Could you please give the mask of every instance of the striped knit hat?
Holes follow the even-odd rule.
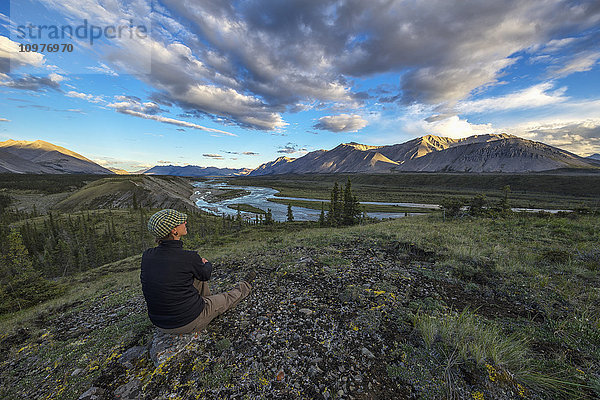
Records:
[[[148,229],[156,238],[162,238],[168,235],[173,228],[183,223],[187,220],[187,216],[185,213],[181,213],[173,209],[164,209],[152,215],[148,222]]]

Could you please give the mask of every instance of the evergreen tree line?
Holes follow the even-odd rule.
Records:
[[[56,296],[65,289],[55,279],[81,272],[143,252],[147,248],[155,246],[154,239],[147,229],[147,223],[150,216],[156,211],[138,207],[137,209],[92,211],[70,214],[59,214],[53,213],[35,218],[32,213],[6,211],[0,215],[0,233],[5,239],[0,242],[0,314],[19,310]],[[255,223],[228,216],[218,217],[199,212],[187,212],[189,232],[183,241],[186,248],[194,249],[209,241],[217,239],[221,236],[239,231],[242,227]],[[7,222],[19,220],[10,228]]]
[[[511,191],[510,186],[507,185],[502,188],[502,196],[497,202],[492,202],[488,200],[485,194],[478,194],[468,200],[456,198],[448,198],[444,199],[441,205],[444,217],[457,217],[469,215],[475,217],[488,216],[486,217],[506,216],[510,215],[512,211],[509,199],[509,195]]]
[[[113,177],[115,175],[81,174],[26,174],[2,173],[0,176],[0,187],[4,189],[33,190],[48,193],[59,193],[67,191],[71,191],[82,187],[89,182],[109,177]]]
[[[352,192],[350,179],[349,177],[344,188],[336,182],[335,182],[331,192],[329,207],[327,214],[324,209],[324,205],[322,202],[321,212],[319,220],[320,226],[347,226],[359,223],[363,220],[363,213],[360,207],[360,204],[357,198]]]

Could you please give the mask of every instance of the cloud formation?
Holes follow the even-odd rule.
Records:
[[[129,172],[138,172],[152,167],[152,165],[133,160],[127,160],[104,156],[97,156],[90,159],[100,165],[107,168],[111,168],[122,169]]]
[[[284,146],[280,146],[278,151],[277,149],[278,154],[279,153],[289,154],[298,153],[307,153],[307,149],[305,148],[301,148],[296,144],[289,142]]]
[[[26,74],[19,78],[14,78],[6,74],[0,73],[0,86],[16,89],[34,91],[43,91],[50,90],[61,91],[60,86],[60,82],[65,79],[61,75],[53,73],[45,77],[42,77]]]
[[[569,99],[564,94],[567,88],[560,88],[550,92],[554,87],[553,82],[546,82],[520,91],[502,96],[485,98],[480,100],[464,101],[459,103],[455,109],[462,113],[478,113],[490,111],[502,111],[514,109],[524,109],[540,107],[548,105],[560,103]]]
[[[497,133],[491,124],[472,124],[465,119],[461,119],[457,114],[439,119],[430,119],[430,122],[422,121],[421,126],[423,131],[429,133],[439,136],[454,138],[464,138],[469,136],[493,133]]]
[[[238,136],[232,133],[216,129],[206,127],[196,124],[185,121],[175,119],[168,117],[160,116],[156,115],[146,114],[142,112],[131,110],[124,108],[120,108],[116,110],[121,113],[146,119],[154,120],[156,121],[183,127],[192,128],[208,132],[216,133],[225,135],[230,136]]]
[[[392,102],[399,98],[406,104],[417,103],[452,106],[477,90],[498,83],[503,73],[517,62],[516,53],[541,48],[552,40],[563,48],[574,45],[573,41],[559,42],[597,25],[600,8],[594,0],[548,0],[544,1],[510,0],[503,2],[420,0],[410,2],[325,0],[320,2],[259,0],[244,2],[190,2],[186,0],[166,0],[159,5],[156,13],[142,14],[139,10],[149,10],[148,2],[138,0],[110,8],[96,1],[86,0],[85,7],[74,1],[42,0],[47,4],[68,15],[100,21],[114,21],[124,17],[149,15],[143,21],[156,27],[154,37],[134,42],[121,42],[106,56],[107,64],[129,72],[149,71],[142,79],[168,101],[198,115],[205,115],[248,128],[275,130],[287,126],[281,115],[286,111],[294,112],[315,101],[340,110],[347,110],[361,106],[366,101],[365,94],[353,91],[350,79],[392,73],[400,75],[398,93],[386,97]],[[562,74],[583,71],[595,62],[592,54],[575,60],[556,72]],[[146,65],[149,48],[152,55],[150,68]]]
[[[572,59],[568,61],[565,65],[558,67],[554,67],[550,68],[550,71],[553,76],[559,77],[563,77],[571,74],[577,72],[582,72],[589,71],[597,64],[600,59],[600,52],[587,51],[577,55],[577,56]]]
[[[105,100],[100,96],[95,96],[91,94],[87,94],[74,91],[70,91],[66,93],[66,96],[70,97],[77,98],[90,102],[99,104],[101,103],[105,103]]]
[[[120,95],[115,97],[116,102],[111,103],[106,106],[113,108],[119,112],[126,113],[129,111],[134,111],[145,114],[154,115],[160,112],[164,112],[166,110],[162,110],[159,105],[154,102],[143,102],[138,98],[134,96],[126,96]]]
[[[591,118],[583,121],[573,120],[561,120],[523,123],[506,129],[507,132],[526,138],[533,140],[540,141],[547,144],[564,149],[585,157],[596,153],[600,153],[600,119],[596,118]]]
[[[42,67],[45,63],[45,58],[43,54],[35,52],[20,52],[19,43],[12,41],[8,37],[0,36],[0,74],[7,74],[14,71],[19,68],[26,66]]]
[[[203,154],[203,157],[207,158],[223,160],[223,156],[218,154]]]
[[[29,74],[16,75],[16,71],[21,68],[26,67],[47,68],[45,57],[43,54],[35,52],[21,52],[19,48],[19,44],[4,36],[0,36],[0,86],[14,89],[34,91],[41,91],[52,90],[61,91],[60,84],[66,78],[56,73],[51,73],[46,76],[36,76]]]
[[[314,126],[315,129],[326,130],[333,132],[355,132],[367,126],[367,121],[360,116],[355,114],[341,114],[339,115],[321,117],[318,122]]]
[[[91,71],[97,73],[103,74],[115,77],[119,76],[116,72],[111,69],[110,67],[103,63],[99,63],[99,67],[86,67]]]

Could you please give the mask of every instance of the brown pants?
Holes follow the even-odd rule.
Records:
[[[205,303],[204,309],[195,320],[181,327],[170,329],[159,328],[162,332],[172,334],[183,334],[199,332],[203,329],[216,317],[231,308],[235,307],[239,302],[250,294],[252,286],[246,282],[241,282],[232,290],[214,295],[212,295],[209,287],[208,282],[194,279],[194,286],[202,297]]]

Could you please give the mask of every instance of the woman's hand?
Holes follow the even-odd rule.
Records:
[[[208,262],[208,260],[204,258],[201,259],[203,264],[209,263]]]

